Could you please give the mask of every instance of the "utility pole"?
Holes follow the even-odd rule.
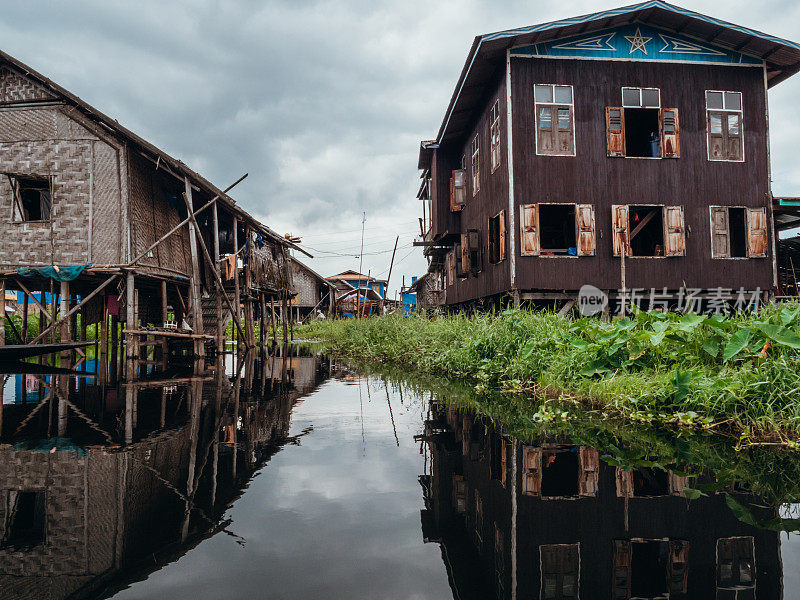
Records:
[[[363,211],[362,224],[361,249],[359,256],[359,267],[358,271],[359,275],[359,282],[357,287],[360,288],[360,281],[361,272],[363,265],[363,254],[364,234],[366,217],[366,213]],[[356,297],[356,308],[357,318],[361,318],[360,312],[361,304],[360,295],[360,291],[357,290]]]
[[[384,293],[384,296],[381,300],[381,314],[383,314],[383,310],[384,300],[389,292],[389,285],[391,277],[397,246],[399,239],[399,234],[396,238],[394,247],[390,264],[389,272],[387,278],[386,289]]]

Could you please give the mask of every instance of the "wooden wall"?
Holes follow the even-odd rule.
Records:
[[[574,290],[587,282],[605,290],[620,288],[620,259],[612,257],[611,230],[611,204],[659,204],[684,206],[687,231],[687,256],[670,258],[631,258],[626,261],[627,287],[676,289],[683,285],[700,288],[725,287],[772,288],[772,259],[711,260],[709,205],[769,206],[770,187],[768,177],[764,76],[761,68],[611,61],[607,62],[518,58],[512,60],[515,194],[517,221],[513,226],[519,231],[519,205],[542,202],[594,203],[596,211],[597,247],[596,257],[567,258],[522,257],[517,240],[517,283],[519,289]],[[660,87],[663,107],[679,108],[681,158],[656,160],[606,157],[605,106],[620,106],[622,86]],[[536,82],[574,85],[576,157],[548,157],[535,155],[533,88]],[[744,107],[745,163],[711,162],[707,160],[705,93],[707,89],[742,91]]]

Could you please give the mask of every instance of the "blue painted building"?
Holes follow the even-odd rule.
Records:
[[[418,279],[417,275],[412,277],[411,287],[405,288],[401,291],[401,299],[403,311],[406,314],[414,312],[417,306],[417,295],[416,291],[410,291],[415,289],[414,286]]]
[[[354,289],[359,288],[367,288],[372,290],[378,294],[381,298],[385,298],[387,281],[377,279],[373,277],[359,273],[353,270],[349,270],[327,278],[329,282],[334,283],[338,281],[341,281],[349,285]]]

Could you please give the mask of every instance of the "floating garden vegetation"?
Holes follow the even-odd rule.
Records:
[[[419,374],[434,374],[468,382],[479,391],[500,391],[523,395],[535,413],[540,400],[576,402],[639,422],[662,422],[736,436],[739,445],[776,444],[800,448],[800,307],[796,303],[768,307],[754,315],[707,315],[643,312],[607,323],[591,318],[573,320],[544,312],[508,311],[498,314],[458,315],[436,318],[391,316],[356,320],[318,320],[298,332],[304,337],[325,340],[329,351],[336,354],[394,365]]]

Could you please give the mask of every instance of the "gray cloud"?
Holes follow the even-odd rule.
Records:
[[[366,236],[374,242],[373,250],[391,250],[395,233],[401,233],[398,274],[421,274],[427,267],[420,250],[409,247],[421,212],[415,194],[418,183],[416,160],[419,140],[435,135],[474,35],[610,8],[621,3],[580,1],[568,5],[552,0],[535,3],[443,0],[439,2],[293,1],[211,0],[122,3],[88,0],[63,3],[34,0],[6,5],[0,31],[3,49],[42,72],[224,187],[246,171],[251,175],[236,191],[236,200],[276,230],[301,235],[310,246],[357,254],[362,211],[367,212]],[[794,147],[800,133],[800,108],[794,100],[800,90],[800,76],[781,84],[770,93],[774,193],[800,196],[800,171],[795,166]],[[800,6],[783,0],[755,3],[738,0],[722,4],[705,0],[691,3],[694,10],[790,39],[796,35]],[[309,262],[324,275],[359,266],[356,257],[325,257]],[[389,253],[364,256],[364,271],[387,271]]]

